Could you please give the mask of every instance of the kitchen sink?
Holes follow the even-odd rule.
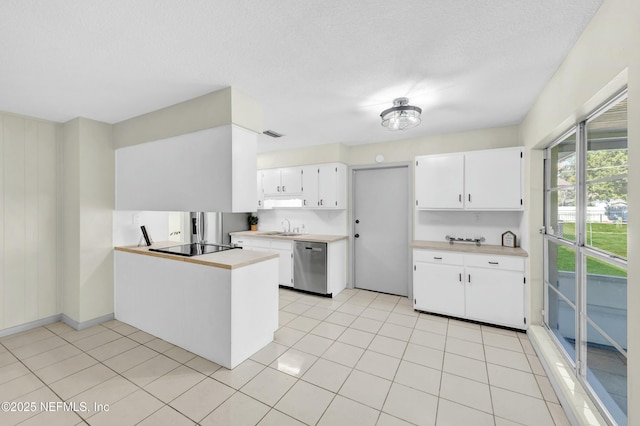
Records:
[[[262,235],[266,235],[283,236],[295,236],[302,235],[301,233],[293,232],[272,231],[271,231],[266,231],[268,232],[263,232]]]

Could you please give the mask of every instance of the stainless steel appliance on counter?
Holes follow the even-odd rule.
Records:
[[[191,236],[190,243],[205,243],[229,245],[231,241],[229,233],[232,232],[249,230],[248,218],[251,213],[232,213],[210,212],[190,212],[188,227]]]
[[[313,242],[295,241],[294,246],[294,289],[316,293],[324,295],[328,295],[327,280],[327,243]]]

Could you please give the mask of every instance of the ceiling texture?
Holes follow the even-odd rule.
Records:
[[[95,0],[0,0],[0,110],[61,122],[80,116],[110,123],[114,123],[230,86],[251,96],[263,105],[265,128],[287,135],[279,139],[260,136],[261,152],[327,143],[362,144],[518,124],[604,0],[385,0]],[[421,126],[407,131],[393,132],[381,127],[379,113],[392,105],[393,98],[404,97],[423,109]]]

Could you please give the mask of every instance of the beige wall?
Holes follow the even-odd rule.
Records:
[[[120,122],[114,125],[114,148],[118,148],[163,139],[232,123],[259,133],[263,132],[262,123],[262,109],[260,104],[245,94],[230,87]]]
[[[80,274],[80,214],[80,119],[75,119],[64,124],[62,134],[62,146],[63,168],[62,179],[63,187],[62,192],[63,220],[62,235],[63,239],[62,278],[65,285],[62,289],[62,303],[64,314],[78,322],[80,316],[80,308],[79,304],[80,294],[79,288]]]
[[[0,113],[0,208],[0,330],[60,314],[60,302],[58,298],[58,267],[57,262],[59,208],[57,194],[59,152],[56,134],[58,126],[54,123],[7,113]]]
[[[514,126],[508,127],[486,129],[464,132],[382,143],[352,146],[348,149],[347,164],[354,165],[375,163],[375,155],[382,154],[387,162],[392,163],[396,162],[413,161],[415,156],[465,151],[510,147],[519,145],[518,127]]]
[[[64,224],[64,258],[63,313],[76,322],[81,323],[113,313],[113,267],[112,214],[115,204],[115,168],[111,125],[82,118],[78,118],[64,124],[63,138],[64,154],[63,192]]]
[[[347,147],[338,143],[332,144],[319,145],[302,148],[279,151],[275,151],[258,154],[257,163],[258,170],[264,169],[293,166],[335,162],[347,163]]]
[[[258,169],[264,169],[330,162],[340,162],[351,165],[375,164],[375,157],[379,154],[383,154],[385,163],[389,163],[413,161],[415,156],[433,154],[519,146],[519,134],[517,125],[500,128],[484,129],[466,132],[441,135],[371,144],[348,146],[341,144],[328,144],[288,150],[262,153],[258,155]]]
[[[640,52],[638,45],[640,39],[640,3],[636,0],[605,0],[602,6],[554,76],[541,94],[521,125],[521,141],[531,151],[527,163],[527,185],[529,205],[529,226],[531,242],[530,254],[531,300],[531,312],[536,323],[541,322],[542,296],[542,238],[536,231],[542,225],[543,195],[542,180],[543,170],[541,149],[561,134],[573,123],[584,118],[589,112],[609,98],[627,84],[629,89],[628,111],[629,119],[629,155],[628,200],[630,212],[628,227],[628,258],[634,260],[640,256],[640,221],[637,214],[640,210]],[[628,392],[629,424],[640,424],[640,334],[633,325],[640,324],[640,286],[636,285],[640,280],[640,263],[630,261],[628,269]]]

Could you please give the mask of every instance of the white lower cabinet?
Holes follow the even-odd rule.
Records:
[[[293,264],[292,260],[293,254],[291,241],[287,241],[271,240],[271,251],[278,253],[280,257],[279,266],[279,283],[282,285],[292,287],[293,283],[292,272]]]
[[[465,268],[457,266],[442,265],[420,262],[416,262],[414,276],[414,292],[415,308],[421,310],[445,314],[453,316],[461,317],[465,315],[465,286],[462,276]]]
[[[413,279],[414,309],[447,315],[521,329],[526,329],[524,258],[520,257],[454,253],[414,249],[414,274]]]
[[[293,250],[291,241],[275,240],[264,238],[254,238],[236,237],[232,236],[231,243],[244,248],[247,249],[259,251],[269,251],[278,253],[280,257],[279,262],[279,284],[290,287],[293,287],[292,274],[292,264]]]

